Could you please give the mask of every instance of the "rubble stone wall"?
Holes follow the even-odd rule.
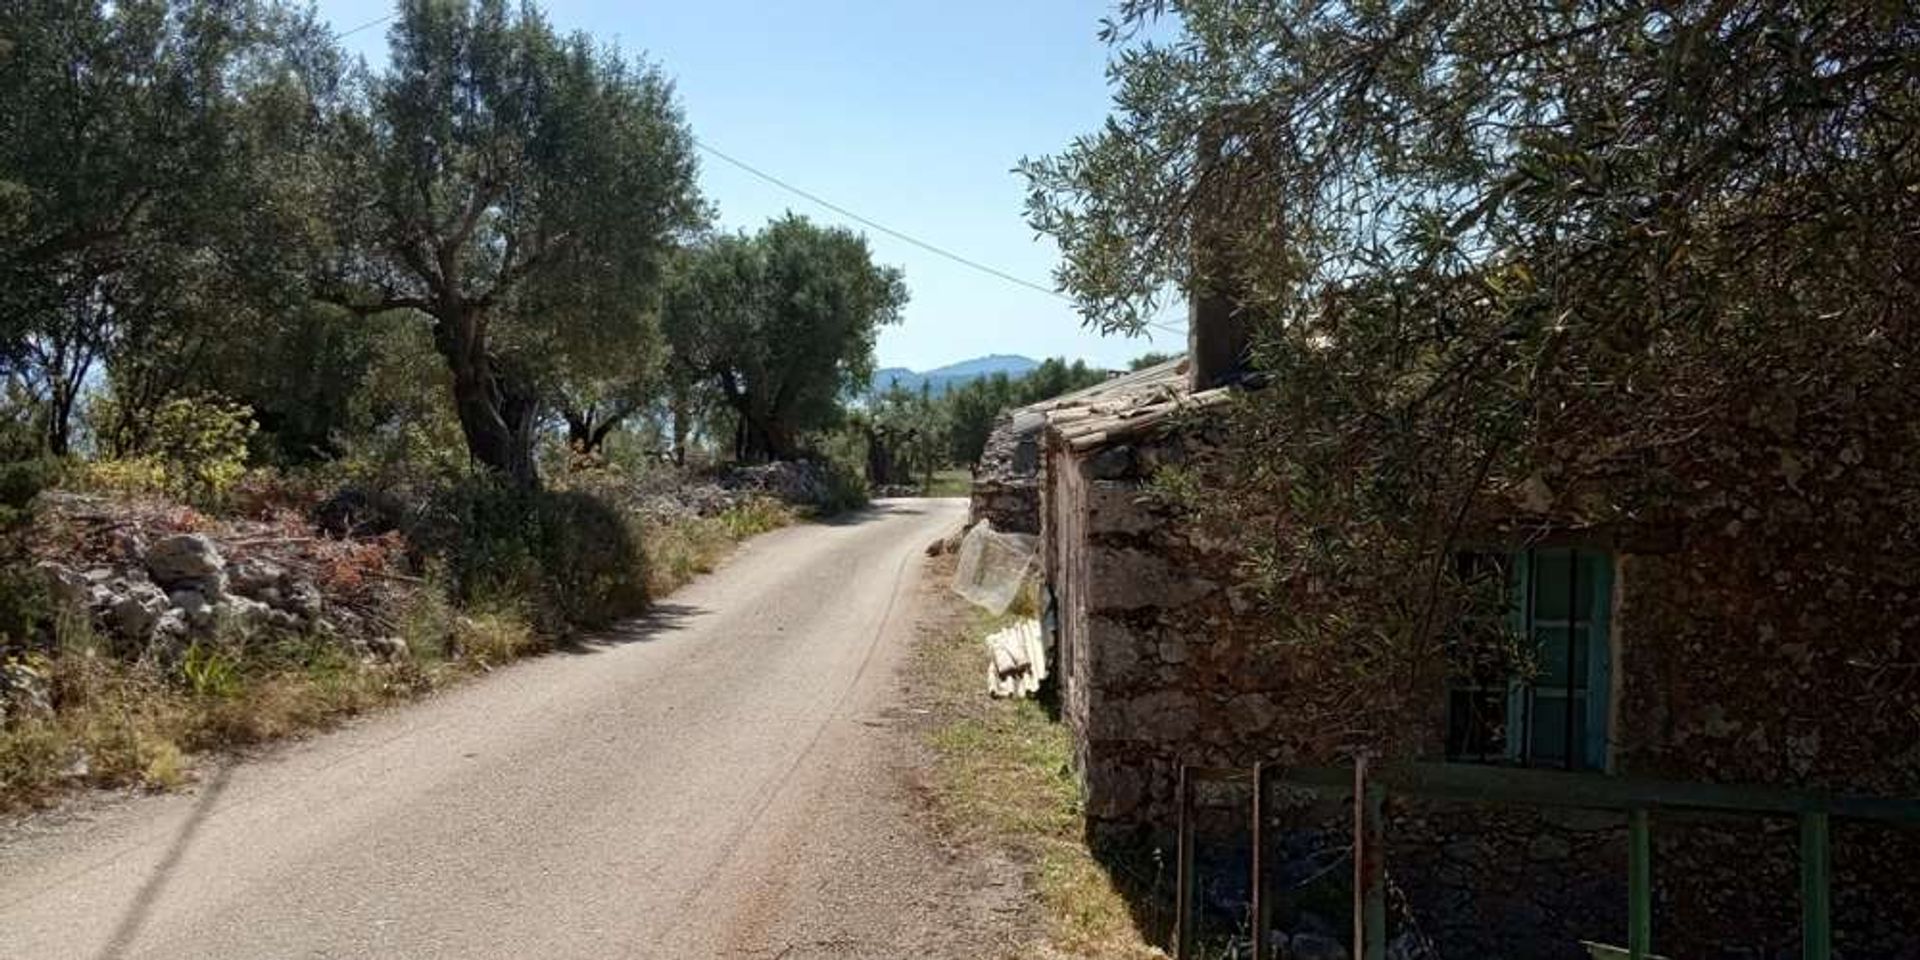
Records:
[[[1010,482],[976,479],[970,492],[969,525],[985,520],[990,521],[994,529],[999,531],[1032,534],[1040,533],[1039,518],[1041,493],[1038,481]]]
[[[971,491],[969,525],[988,519],[996,530],[1032,534],[1041,533],[1041,493],[1043,482],[1038,452],[1038,439],[1033,436],[1021,437],[1015,431],[1015,415],[1004,411],[996,420],[979,461],[975,466]]]
[[[1872,562],[1823,578],[1790,557],[1748,556],[1708,537],[1678,540],[1664,553],[1627,553],[1617,557],[1618,720],[1614,732],[1614,773],[1669,779],[1771,784],[1920,797],[1920,676],[1896,650],[1916,633],[1915,595],[1864,577]],[[1168,436],[1077,456],[1050,449],[1044,519],[1048,577],[1060,605],[1063,718],[1073,733],[1076,768],[1096,830],[1145,829],[1164,840],[1174,827],[1180,763],[1249,768],[1254,762],[1335,764],[1324,730],[1302,730],[1289,696],[1323,683],[1311,658],[1285,656],[1264,643],[1250,603],[1236,592],[1234,555],[1150,497],[1145,481],[1159,462],[1183,462],[1194,439]],[[1618,815],[1394,800],[1388,809],[1389,868],[1418,925],[1444,956],[1582,957],[1576,940],[1623,941],[1625,830]],[[1798,953],[1797,831],[1791,820],[1655,816],[1656,947],[1664,956],[1769,959]],[[1835,942],[1844,957],[1920,958],[1920,831],[1873,824],[1835,822]],[[1436,689],[1432,754],[1440,751],[1443,692]]]

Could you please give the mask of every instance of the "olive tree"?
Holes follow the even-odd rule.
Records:
[[[715,388],[739,418],[735,455],[750,461],[797,456],[803,433],[831,426],[843,410],[843,401],[870,382],[879,327],[897,322],[908,295],[899,270],[874,264],[864,238],[843,228],[825,228],[792,214],[771,223],[756,235],[720,235],[688,253],[668,288],[663,319],[676,364]]]
[[[530,4],[514,10],[501,1],[404,0],[390,33],[391,63],[381,74],[364,79],[364,96],[340,114],[329,160],[335,245],[317,279],[320,295],[362,314],[424,318],[451,377],[453,402],[472,460],[524,487],[538,484],[533,444],[562,359],[615,354],[646,328],[645,311],[669,244],[705,216],[695,188],[691,139],[667,79],[654,67],[597,47],[585,36],[560,37]]]

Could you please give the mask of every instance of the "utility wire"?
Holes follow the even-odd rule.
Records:
[[[953,252],[885,225],[762,170],[695,138],[693,142],[696,147],[722,161],[782,189],[864,225],[934,254],[1007,282],[1069,302],[1071,298],[1055,290]],[[1187,330],[1156,320],[1146,320],[1145,325],[1185,337]]]
[[[379,25],[395,18],[397,13],[390,13],[381,17],[366,22],[342,32],[332,35],[336,41]]]
[[[1058,291],[949,251],[868,218],[733,157],[695,138],[693,142],[698,148],[727,163],[763,180],[878,231],[937,255],[1008,282],[1063,300],[1071,300]]]

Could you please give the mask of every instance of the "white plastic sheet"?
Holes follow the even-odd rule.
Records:
[[[1005,613],[1037,562],[1037,540],[1034,536],[997,532],[988,521],[982,520],[963,537],[953,588],[957,594],[994,614]]]

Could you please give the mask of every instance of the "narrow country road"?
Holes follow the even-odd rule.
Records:
[[[0,956],[8,958],[445,958],[923,956],[928,938],[955,937],[953,909],[1004,910],[978,898],[995,880],[961,876],[965,865],[927,865],[929,843],[898,810],[897,745],[879,738],[908,636],[924,546],[962,521],[962,500],[890,500],[836,524],[800,525],[757,538],[718,571],[660,603],[656,613],[572,652],[549,655],[326,736],[209,772],[194,792],[111,804],[55,824],[27,824],[0,846]]]

